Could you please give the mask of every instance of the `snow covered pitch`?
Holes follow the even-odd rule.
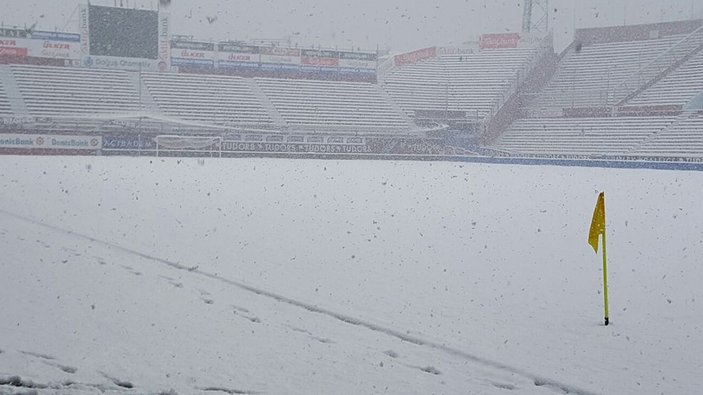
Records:
[[[0,156],[0,393],[255,394],[459,394],[699,394],[703,366],[703,173],[647,170],[620,170],[417,162],[256,159],[193,159]],[[602,326],[601,261],[586,242],[597,191],[606,190],[611,326]]]

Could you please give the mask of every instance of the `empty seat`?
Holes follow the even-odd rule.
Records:
[[[221,125],[265,127],[273,123],[268,113],[259,99],[255,96],[243,77],[207,75],[164,73],[142,73],[142,79],[161,111],[170,116],[187,120]]]
[[[638,105],[638,106],[667,104],[670,105],[684,105],[703,90],[703,51],[699,51],[697,54],[689,59],[656,83],[642,92],[627,103],[629,105]]]
[[[694,49],[699,40],[693,39],[682,41],[687,35],[674,35],[658,39],[626,42],[598,43],[584,46],[578,51],[572,49],[562,59],[553,77],[528,105],[529,112],[538,116],[548,114],[560,114],[563,108],[582,107],[605,107],[614,105],[620,100],[623,93],[628,93],[622,84],[626,83],[629,89],[636,89],[653,77],[652,73],[661,71],[656,66],[659,62],[664,68],[670,57],[683,56]],[[644,67],[649,72],[644,75],[639,74]]]
[[[672,157],[670,156],[687,157],[703,157],[703,113],[695,114],[684,114],[667,129],[654,135],[633,152],[636,154],[641,155]]]
[[[508,129],[490,148],[516,153],[533,154],[599,155],[604,154],[626,154],[634,149],[651,136],[662,131],[672,124],[676,117],[605,117],[601,118],[533,118],[521,119],[513,123]]]
[[[103,113],[115,113],[137,111],[140,107],[140,100],[137,90],[132,84],[126,72],[118,70],[102,70],[22,65],[12,65],[11,70],[30,114],[37,117],[52,116],[62,116]]]
[[[409,131],[411,127],[410,123],[384,99],[376,84],[360,82],[262,78],[255,78],[256,83],[261,89],[289,127],[296,129],[308,129],[325,131],[380,132]]]
[[[13,115],[12,109],[6,92],[0,80],[0,117],[8,117]]]
[[[518,76],[536,56],[537,50],[533,48],[518,48],[516,49],[492,49],[470,54],[462,54],[440,55],[435,58],[404,66],[391,69],[386,75],[382,76],[383,87],[409,116],[414,116],[416,111],[455,112],[464,112],[468,118],[481,120],[493,110],[494,106],[508,95]]]

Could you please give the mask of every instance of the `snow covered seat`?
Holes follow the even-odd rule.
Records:
[[[29,112],[32,116],[40,117],[49,116],[62,116],[82,114],[132,112],[138,110],[140,106],[138,91],[132,84],[126,71],[22,65],[11,65],[11,70]]]
[[[521,119],[513,123],[503,135],[490,147],[508,152],[534,154],[562,154],[585,155],[614,154],[624,154],[634,149],[652,135],[661,131],[671,125],[675,117],[603,117],[601,118],[547,118],[535,119],[531,118]]]
[[[415,111],[432,111],[465,112],[468,117],[482,119],[492,110],[496,102],[503,98],[517,79],[520,70],[524,69],[537,53],[536,48],[517,48],[515,49],[490,49],[468,54],[441,54],[434,58],[413,64],[391,69],[386,75],[382,76],[382,86],[409,116],[415,116]]]
[[[272,121],[260,99],[256,97],[244,78],[229,76],[166,73],[142,73],[142,79],[161,111],[170,116],[187,120],[222,125],[245,126],[254,126],[258,127],[271,125]]]
[[[659,58],[663,62],[669,59],[662,57],[670,50],[669,56],[682,56],[693,50],[698,41],[694,39],[684,40],[688,35],[672,35],[663,38],[638,41],[599,43],[583,46],[580,50],[570,49],[561,61],[553,77],[542,90],[528,105],[529,112],[535,114],[557,114],[564,108],[601,107],[615,105],[622,97],[615,95],[614,91],[624,92],[621,83],[628,82],[631,89],[635,89],[646,80],[639,81],[635,79],[643,67],[652,66],[650,71],[660,70],[653,67]],[[641,77],[646,79],[649,75]]]
[[[628,105],[643,105],[666,104],[683,105],[687,104],[690,99],[703,91],[703,50],[702,50],[650,87],[645,90],[628,102]]]
[[[255,78],[256,82],[288,125],[294,129],[308,129],[333,132],[337,131],[348,132],[389,132],[410,130],[411,124],[383,97],[377,85],[363,82],[262,78]]]

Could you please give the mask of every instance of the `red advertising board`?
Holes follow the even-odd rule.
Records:
[[[489,49],[512,48],[517,48],[521,36],[517,33],[499,33],[497,34],[484,34],[480,36],[479,45],[479,49]]]
[[[13,57],[27,57],[28,52],[27,48],[9,47],[0,47],[0,56]]]
[[[397,55],[393,58],[396,66],[401,66],[416,63],[422,60],[428,59],[436,57],[437,52],[436,47],[430,47],[403,54]]]

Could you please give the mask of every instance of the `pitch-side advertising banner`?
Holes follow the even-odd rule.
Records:
[[[97,150],[102,148],[102,140],[101,136],[54,135],[26,134],[0,134],[0,148],[42,149],[58,149],[81,150]]]

